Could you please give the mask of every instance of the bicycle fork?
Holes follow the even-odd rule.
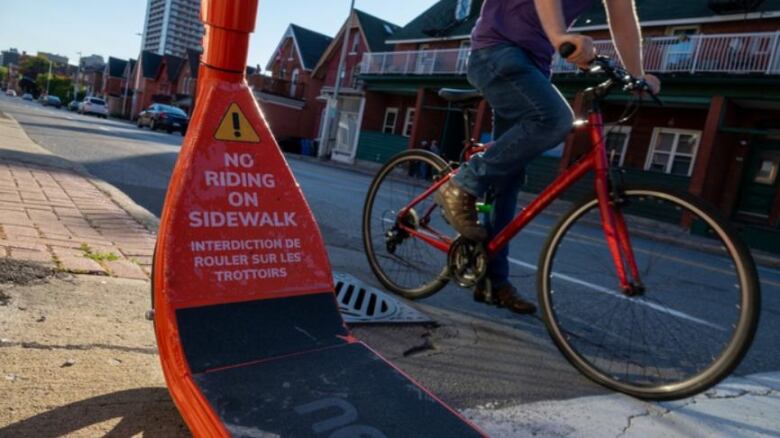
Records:
[[[644,291],[644,285],[642,284],[628,229],[621,208],[621,200],[622,192],[619,181],[610,181],[609,168],[603,137],[603,129],[593,129],[592,140],[598,145],[594,151],[595,182],[600,214],[604,234],[614,264],[621,289],[626,296],[640,296]],[[591,122],[594,127],[602,126],[600,116],[592,113]]]

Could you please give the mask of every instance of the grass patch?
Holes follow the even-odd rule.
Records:
[[[115,261],[119,259],[117,255],[112,252],[105,253],[97,251],[93,251],[91,247],[85,243],[81,243],[80,250],[84,252],[84,257],[85,257],[97,262],[108,261]]]

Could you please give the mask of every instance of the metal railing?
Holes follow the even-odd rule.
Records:
[[[660,37],[646,38],[644,45],[645,69],[650,72],[661,73],[718,73],[741,74],[780,74],[780,32],[767,32],[763,33],[740,33]],[[466,72],[469,50],[465,49],[435,50],[366,53],[363,57],[361,71],[363,75],[464,75]],[[552,68],[553,73],[573,73],[577,71],[576,67],[555,56]],[[615,47],[610,40],[602,40],[594,42],[598,53],[616,58]]]

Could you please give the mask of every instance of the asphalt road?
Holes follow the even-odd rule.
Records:
[[[436,328],[392,327],[379,330],[360,328],[356,332],[381,349],[387,343],[385,353],[436,392],[444,392],[458,407],[470,407],[486,403],[505,405],[521,402],[563,399],[606,392],[578,374],[555,349],[539,316],[518,317],[505,310],[474,302],[469,292],[451,285],[421,303],[442,310],[459,322],[454,332]],[[78,115],[3,96],[0,100],[0,109],[18,120],[33,140],[52,152],[84,166],[91,174],[116,186],[145,208],[156,214],[160,212],[169,176],[174,165],[182,139],[178,134],[157,133],[123,122]],[[379,286],[366,261],[360,236],[362,203],[371,180],[370,175],[291,157],[290,164],[320,224],[335,270],[349,273],[375,286]],[[761,325],[753,347],[735,374],[743,375],[780,370],[777,334],[780,330],[780,270],[761,267],[760,272],[763,301]],[[615,299],[599,292],[600,279],[597,275],[582,277],[591,270],[594,253],[589,242],[593,231],[583,227],[575,239],[575,249],[567,254],[568,271],[558,268],[561,289],[586,282],[592,298],[588,306],[595,317],[616,311]],[[556,217],[543,214],[518,236],[511,250],[513,280],[524,296],[536,301],[535,268],[541,247]],[[671,275],[693,278],[706,278],[710,286],[728,288],[731,279],[722,275],[729,268],[719,260],[681,249],[661,259]],[[701,306],[683,306],[688,319],[664,313],[649,329],[685,333],[692,320],[716,321],[731,303],[706,302]],[[441,355],[413,356],[402,354],[411,347],[422,343],[421,337],[440,344]],[[458,356],[458,339],[485,345],[483,355]],[[643,254],[654,254],[657,241],[641,238],[634,242]],[[650,304],[629,309],[639,316],[659,313]],[[610,323],[602,326],[598,335],[605,339],[605,331],[612,331]],[[692,327],[702,327],[694,321]]]

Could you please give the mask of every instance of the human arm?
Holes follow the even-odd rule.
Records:
[[[617,52],[626,70],[634,76],[645,79],[654,94],[660,93],[660,81],[656,76],[645,73],[643,65],[642,40],[639,22],[635,8],[634,0],[604,0],[609,26]]]
[[[561,45],[568,42],[574,45],[577,49],[571,55],[566,58],[569,62],[573,63],[582,68],[587,68],[589,63],[595,56],[595,52],[592,39],[588,36],[576,34],[571,34],[567,33],[567,27],[565,21],[561,0],[534,0],[536,10],[545,33],[553,46],[556,50],[560,49]]]

